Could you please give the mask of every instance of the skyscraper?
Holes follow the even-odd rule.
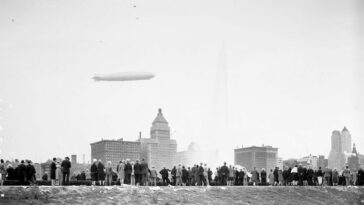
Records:
[[[332,132],[331,141],[331,149],[328,160],[328,164],[329,168],[333,168],[340,169],[344,168],[345,165],[347,161],[347,159],[346,155],[350,153],[351,153],[351,137],[350,133],[346,127],[345,126],[341,132],[337,130],[336,130]]]
[[[177,144],[175,140],[170,139],[170,128],[167,122],[162,113],[160,108],[156,117],[152,123],[152,126],[150,130],[150,138],[140,138],[141,148],[141,158],[144,158],[148,163],[150,167],[154,166],[158,171],[164,167],[171,168],[173,165],[177,151]]]

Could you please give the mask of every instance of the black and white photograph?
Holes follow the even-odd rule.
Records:
[[[284,205],[341,204],[364,205],[364,0],[0,0],[0,204],[158,204],[162,205],[193,204],[203,205],[268,204]]]

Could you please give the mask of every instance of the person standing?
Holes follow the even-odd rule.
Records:
[[[135,185],[139,186],[140,184],[141,186],[141,178],[142,172],[142,168],[141,164],[140,164],[138,159],[137,159],[134,165],[134,171],[135,181]]]
[[[337,186],[338,184],[339,178],[339,174],[336,168],[335,168],[332,173],[332,180],[333,186]]]
[[[182,186],[182,166],[183,165],[179,164],[177,169],[176,170],[176,182],[175,186]]]
[[[27,180],[30,185],[34,185],[35,183],[35,175],[36,171],[33,165],[32,164],[31,160],[27,160],[26,172]]]
[[[273,171],[271,168],[269,175],[268,176],[270,185],[274,186],[274,176]]]
[[[266,180],[267,176],[266,172],[264,168],[262,168],[261,175],[261,181],[262,185],[266,185]]]
[[[122,160],[117,167],[117,173],[119,181],[121,186],[124,184],[125,172],[125,162],[126,161]]]
[[[350,179],[351,175],[350,170],[348,166],[347,165],[344,171],[343,170],[343,175],[345,178],[345,185],[348,186],[350,185]]]
[[[55,181],[55,185],[59,185],[59,186],[61,185],[62,175],[61,164],[58,160],[56,166],[56,174]]]
[[[252,177],[253,186],[256,186],[258,184],[259,180],[259,174],[255,166],[252,172],[251,171]]]
[[[97,181],[98,181],[98,176],[97,163],[97,159],[93,159],[93,162],[90,169],[91,174],[91,178],[92,184],[93,185],[95,186]]]
[[[200,165],[198,169],[199,181],[198,185],[201,186],[202,186],[202,182],[206,187],[207,183],[206,180],[204,176],[204,172],[203,163],[200,163]]]
[[[208,168],[206,163],[205,162],[203,169],[204,167],[204,177],[206,180],[206,184],[205,185],[209,186],[210,184],[209,185],[208,172]]]
[[[234,168],[230,165],[228,169],[229,171],[227,184],[228,186],[232,186],[233,185],[234,173]]]
[[[165,166],[164,166],[162,170],[161,169],[160,173],[162,177],[162,181],[163,185],[168,185],[170,183],[169,178],[168,170],[167,170]]]
[[[142,158],[141,165],[141,185],[146,186],[148,185],[148,169],[149,171],[148,163],[143,159],[145,158]]]
[[[69,160],[69,157],[65,157],[65,161],[64,159],[61,165],[63,174],[63,185],[68,185],[69,183],[69,182],[71,163]]]
[[[151,182],[152,186],[156,186],[157,185],[156,181],[157,177],[157,172],[154,166],[153,166],[150,172],[150,174]]]
[[[316,174],[318,182],[318,186],[319,184],[321,186],[323,183],[322,184],[323,180],[323,173],[321,169],[321,168],[320,166]]]
[[[106,166],[105,168],[106,178],[105,182],[106,180],[106,186],[111,186],[112,184],[112,175],[113,171],[112,170],[111,161],[108,161]]]
[[[20,185],[26,185],[27,178],[26,173],[26,167],[24,163],[25,163],[24,160],[21,160],[21,163],[15,168],[15,172],[20,183]]]
[[[126,161],[126,162],[124,170],[125,176],[125,184],[129,184],[129,185],[131,184],[131,180],[132,166],[128,158]]]
[[[101,159],[99,159],[99,161],[97,165],[97,169],[99,184],[100,186],[104,186],[105,184],[104,185],[105,177],[105,166],[103,164]]]
[[[3,182],[5,181],[7,172],[4,161],[2,158],[0,161],[0,186],[3,186]]]
[[[52,162],[50,166],[50,171],[51,185],[53,186],[57,185],[55,184],[56,174],[56,158],[54,157]]]
[[[131,175],[130,182],[132,186],[135,186],[136,184],[135,169],[135,165],[133,161],[131,163]]]
[[[188,183],[189,174],[188,176],[189,173],[188,170],[184,167],[186,166],[182,166],[182,183],[185,187]]]

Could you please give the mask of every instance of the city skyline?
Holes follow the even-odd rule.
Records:
[[[149,137],[151,123],[158,108],[162,108],[171,126],[171,138],[178,142],[177,151],[185,150],[193,141],[210,150],[220,149],[221,157],[233,162],[234,148],[238,147],[264,144],[279,148],[279,158],[296,158],[310,154],[328,156],[331,146],[330,139],[332,131],[347,126],[359,152],[364,151],[364,126],[364,97],[363,26],[364,14],[356,1],[305,1],[295,2],[280,0],[273,2],[266,0],[257,2],[228,0],[224,1],[191,1],[170,2],[164,0],[131,2],[127,1],[112,1],[102,4],[95,0],[84,2],[67,0],[59,2],[28,0],[2,0],[0,4],[0,111],[0,157],[7,159],[17,158],[44,161],[51,157],[75,154],[87,156],[86,161],[90,161],[90,143],[103,138],[123,138],[127,141],[135,140],[142,131],[142,137]],[[129,82],[94,82],[91,78],[99,73],[138,72],[154,73],[155,77],[147,81]]]

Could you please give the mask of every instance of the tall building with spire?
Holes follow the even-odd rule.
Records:
[[[162,111],[160,108],[156,117],[152,123],[152,126],[150,130],[150,138],[140,138],[141,148],[141,158],[144,158],[148,163],[150,167],[154,166],[158,170],[162,169],[164,166],[170,169],[173,165],[177,151],[177,145],[176,140],[170,139],[170,128],[168,123],[163,115]]]
[[[331,141],[331,149],[328,160],[328,167],[331,168],[341,169],[346,166],[347,160],[347,155],[352,152],[351,147],[351,137],[350,133],[346,127],[345,126],[341,132],[337,130],[336,130],[332,132]]]

